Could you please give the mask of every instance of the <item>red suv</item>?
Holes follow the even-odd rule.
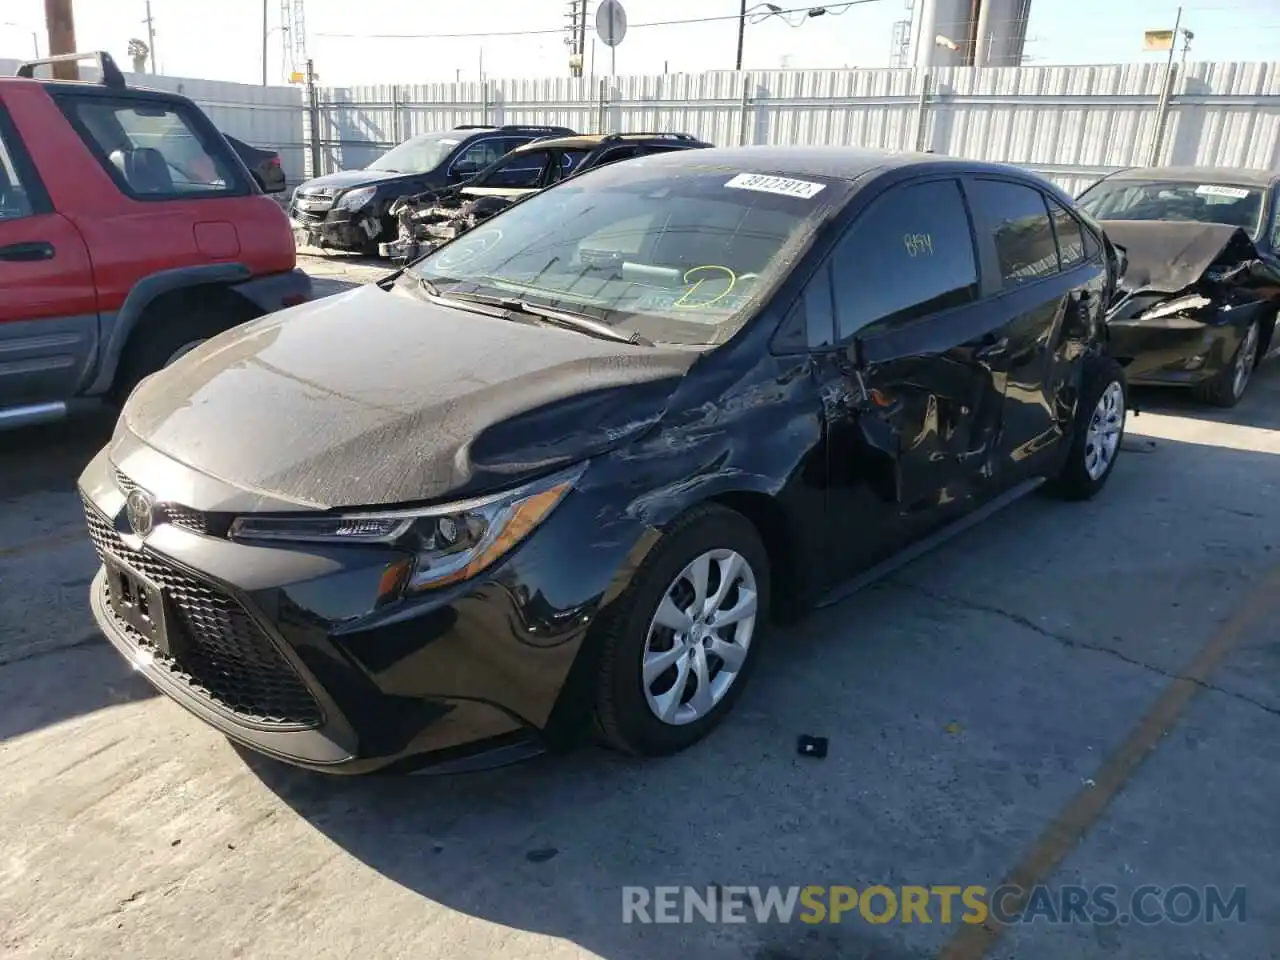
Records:
[[[23,63],[15,77],[0,80],[0,428],[61,418],[81,397],[122,401],[141,379],[214,335],[253,318],[310,299],[310,279],[296,267],[295,246],[286,214],[274,200],[264,195],[241,160],[201,110],[185,96],[129,87],[109,55],[99,52],[100,82],[34,80],[36,65],[87,58],[83,54]]]

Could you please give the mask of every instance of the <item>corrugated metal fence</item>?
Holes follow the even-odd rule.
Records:
[[[584,132],[639,130],[685,131],[718,144],[842,144],[887,149],[918,149],[1022,165],[1041,171],[1074,193],[1108,171],[1156,158],[1161,163],[1280,168],[1280,63],[1191,63],[1174,78],[1167,109],[1161,109],[1164,64],[988,68],[939,68],[927,74],[911,69],[754,71],[588,79],[554,78],[535,80],[317,89],[318,173],[362,166],[384,150],[410,136],[463,123],[529,123],[565,125]]]
[[[291,185],[316,173],[363,166],[385,149],[415,134],[466,123],[529,123],[565,125],[584,132],[639,130],[685,131],[718,144],[842,144],[887,149],[931,149],[938,153],[1014,163],[1042,171],[1074,193],[1107,171],[1156,158],[1163,163],[1280,168],[1280,62],[1256,63],[1190,63],[1175,76],[1167,108],[1162,108],[1165,67],[1158,63],[1050,67],[938,68],[927,74],[911,69],[753,71],[582,79],[557,78],[418,85],[317,88],[314,109],[308,109],[308,90],[149,75],[129,75],[130,83],[185,93],[204,107],[222,130],[250,143],[279,150]],[[18,62],[0,60],[0,73],[12,74]]]

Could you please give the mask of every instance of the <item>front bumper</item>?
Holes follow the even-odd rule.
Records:
[[[332,210],[322,213],[308,213],[299,209],[295,203],[288,210],[296,245],[353,252],[363,252],[375,244],[386,232],[386,226],[372,203],[358,211]]]
[[[228,540],[218,532],[227,515],[161,503],[156,528],[142,541],[131,532],[124,499],[136,484],[112,464],[105,449],[88,465],[79,482],[89,529],[100,558],[122,564],[162,593],[167,642],[158,646],[118,615],[108,599],[108,567],[101,568],[90,589],[92,613],[108,639],[156,688],[239,744],[283,761],[331,773],[364,773],[382,769],[463,769],[505,763],[574,741],[584,715],[577,664],[602,597],[612,595],[627,554],[616,541],[594,553],[584,576],[582,528],[588,530],[599,503],[565,501],[539,531],[481,579],[419,598],[379,606],[386,570],[400,555],[382,548],[249,545]],[[163,476],[177,491],[194,489],[180,478],[186,468],[167,460]],[[158,459],[143,447],[142,455],[121,460],[130,470]]]
[[[1240,344],[1248,318],[1252,319],[1253,311],[1249,311],[1244,323],[1237,322],[1210,324],[1186,317],[1166,318],[1154,321],[1125,320],[1108,322],[1108,352],[1124,363],[1130,384],[1146,385],[1191,386],[1207,381],[1220,374],[1232,361]]]

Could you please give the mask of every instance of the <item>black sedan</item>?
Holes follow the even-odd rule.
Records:
[[[1242,400],[1253,373],[1273,343],[1280,302],[1280,172],[1247,169],[1170,167],[1125,169],[1102,179],[1079,196],[1080,206],[1098,219],[1113,242],[1124,251],[1128,262],[1119,297],[1107,314],[1112,352],[1125,365],[1130,383],[1189,387],[1205,402],[1230,408]]]
[[[770,626],[850,589],[1044,482],[1065,498],[1087,499],[1105,485],[1119,455],[1127,400],[1125,373],[1103,350],[1101,309],[1115,289],[1117,262],[1100,229],[1049,182],[1013,168],[921,155],[834,149],[731,148],[672,153],[599,168],[532,196],[379,283],[254,321],[214,338],[141,384],[126,403],[112,439],[79,478],[91,534],[104,565],[91,585],[91,607],[106,636],[156,687],[236,741],[285,761],[333,772],[494,764],[573,743],[585,729],[622,751],[659,756],[693,745],[723,719],[743,692]]]
[[[267,193],[283,192],[286,188],[286,178],[278,152],[255,147],[224,133],[225,139],[249,169],[260,189]]]

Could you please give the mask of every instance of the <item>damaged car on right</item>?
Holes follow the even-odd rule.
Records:
[[[1173,167],[1123,170],[1100,180],[1078,197],[1079,206],[1098,221],[1126,261],[1122,282],[1107,317],[1111,353],[1125,366],[1130,385],[1182,386],[1192,389],[1200,400],[1221,407],[1233,407],[1243,398],[1253,374],[1272,344],[1280,303],[1280,173],[1247,169]]]

